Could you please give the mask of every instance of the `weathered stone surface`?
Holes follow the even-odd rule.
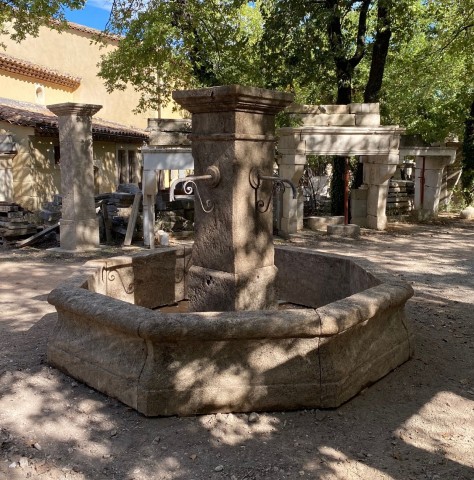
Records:
[[[256,192],[250,180],[253,171],[260,170],[263,175],[272,175],[274,153],[274,115],[290,103],[292,99],[291,95],[273,91],[233,85],[186,91],[173,92],[173,99],[192,113],[192,150],[195,163],[194,172],[196,176],[205,175],[209,167],[216,166],[220,173],[220,183],[213,188],[205,181],[199,181],[197,187],[203,200],[211,198],[214,206],[210,212],[198,207],[195,212],[195,243],[193,251],[193,266],[221,272],[222,276],[212,273],[212,288],[206,283],[209,276],[204,270],[194,270],[191,277],[189,296],[192,310],[213,310],[217,308],[262,308],[277,303],[271,284],[275,274],[264,273],[273,267],[272,218],[271,207],[265,212],[257,212],[256,194],[267,203],[271,200],[271,182],[265,181]],[[254,294],[249,294],[250,277],[258,283],[253,292],[261,291],[255,303],[249,301]],[[204,276],[201,280],[197,279],[198,271]]]
[[[188,276],[188,288],[191,295],[192,292],[192,311],[228,311],[276,309],[277,301],[275,286],[275,281],[278,269],[272,265],[237,274],[231,273],[194,266],[191,267]]]
[[[344,216],[313,216],[311,217],[305,217],[304,222],[307,227],[314,231],[325,230],[329,224],[344,224]]]
[[[336,407],[410,357],[413,352],[413,343],[404,314],[404,304],[414,291],[405,282],[363,261],[353,262],[347,258],[321,254],[310,250],[281,247],[276,249],[276,262],[281,276],[277,283],[288,300],[298,304],[321,305],[317,308],[271,311],[212,312],[180,314],[163,314],[88,291],[80,286],[101,284],[90,278],[103,276],[103,263],[93,261],[79,274],[51,293],[49,300],[58,309],[58,321],[48,346],[48,361],[65,372],[103,392],[116,397],[146,415],[192,415],[198,413],[329,407]],[[137,257],[140,268],[147,266],[147,256],[160,257],[159,251]],[[138,266],[130,257],[110,261],[117,270],[121,262]],[[165,249],[162,253],[166,265],[173,249]]]
[[[341,225],[337,224],[335,225],[327,225],[327,231],[328,235],[338,236],[343,237],[358,238],[360,235],[360,226],[353,224]]]
[[[357,114],[379,114],[380,112],[380,104],[378,103],[352,103],[350,104],[349,105],[349,109],[350,113]]]
[[[335,408],[339,406],[351,398],[367,386],[373,383],[410,358],[413,354],[413,340],[407,324],[403,310],[396,308],[382,311],[366,321],[362,321],[340,334],[321,339],[319,350],[321,369],[321,407]]]
[[[465,219],[471,220],[474,219],[474,207],[468,206],[470,207],[467,207],[460,212],[460,218]]]
[[[0,153],[0,201],[13,202],[13,186],[14,184],[13,179],[13,158],[15,155],[15,153],[7,154],[9,153]]]
[[[355,115],[355,125],[358,126],[372,126],[377,127],[375,126],[380,126],[380,115],[377,113],[361,113]]]
[[[96,249],[99,245],[99,230],[95,212],[94,193],[94,183],[92,141],[92,116],[103,107],[97,105],[70,103],[48,105],[48,109],[58,116],[59,133],[61,152],[61,182],[62,204],[62,216],[60,228],[60,248],[67,251]]]
[[[279,298],[292,303],[318,308],[378,285],[380,281],[372,272],[373,268],[369,269],[363,267],[345,257],[325,254],[305,249],[298,249],[298,256],[292,247],[277,247],[275,251],[275,264],[278,268],[279,273],[277,279],[277,283]]]

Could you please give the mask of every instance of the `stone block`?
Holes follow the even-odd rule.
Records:
[[[349,109],[350,113],[355,114],[379,114],[380,112],[380,104],[378,103],[352,103],[350,104],[349,105]]]
[[[307,227],[308,228],[314,231],[318,231],[322,230],[326,231],[327,225],[331,225],[342,224],[344,223],[344,216],[313,216],[311,217],[304,217],[304,221]]]
[[[387,226],[387,218],[385,214],[383,215],[379,215],[379,216],[368,214],[366,218],[367,218],[367,228],[378,230],[385,230]]]
[[[336,104],[324,105],[310,105],[292,104],[285,110],[291,114],[311,114],[315,115],[320,114],[347,114],[351,113],[349,105],[340,105]]]
[[[354,115],[348,114],[294,114],[295,118],[301,120],[304,126],[356,126],[356,119]]]
[[[149,146],[190,146],[191,142],[188,137],[189,133],[178,132],[174,131],[170,132],[158,132],[152,131],[150,133]]]
[[[351,219],[351,223],[359,226],[362,228],[368,228],[367,217],[366,215],[362,216],[356,216],[352,215]]]
[[[380,126],[380,116],[379,114],[371,113],[363,113],[359,114],[355,114],[355,125],[358,126]]]
[[[339,236],[343,237],[358,238],[360,235],[360,226],[353,224],[349,224],[345,225],[327,225],[327,231],[328,235]]]
[[[473,220],[474,218],[474,207],[470,206],[468,207],[467,207],[460,212],[460,218],[462,219]]]
[[[191,133],[191,119],[175,119],[153,118],[148,118],[148,122],[147,131],[153,132],[157,131],[162,132],[172,132]]]
[[[293,234],[297,232],[298,230],[298,219],[295,214],[295,216],[288,217],[284,217],[282,216],[280,220],[280,226],[281,234],[285,236],[286,235]]]

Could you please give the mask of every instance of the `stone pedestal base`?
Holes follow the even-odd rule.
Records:
[[[210,311],[264,310],[277,308],[275,281],[278,269],[274,266],[262,267],[247,273],[235,274],[195,266],[191,266],[188,275],[188,296],[190,300],[190,312]]]
[[[62,219],[60,222],[60,245],[62,250],[67,251],[80,251],[93,250],[99,248],[99,233],[98,222],[96,218],[91,219],[75,220],[68,220]]]

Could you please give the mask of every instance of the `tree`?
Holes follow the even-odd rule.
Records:
[[[474,61],[472,53],[474,45],[474,0],[432,0],[419,4],[414,19],[412,41],[390,52],[388,56],[385,83],[382,94],[384,115],[388,122],[401,124],[407,128],[407,132],[419,134],[428,142],[442,141],[446,138],[459,138],[464,144],[463,172],[462,179],[466,203],[472,203],[474,194],[474,160],[472,119],[474,111]]]
[[[141,94],[138,111],[168,103],[171,93],[175,89],[230,83],[256,84],[259,73],[255,46],[261,26],[258,9],[250,7],[247,2],[234,0],[178,0],[174,1],[153,0],[146,5],[115,1],[107,31],[122,35],[118,49],[104,56],[101,65],[100,74],[109,90],[124,89],[127,84],[132,84]]]
[[[10,35],[14,40],[21,41],[28,35],[37,36],[40,25],[48,25],[52,27],[59,28],[64,25],[65,17],[64,13],[65,9],[80,9],[84,7],[86,0],[5,0],[0,3],[0,33]]]

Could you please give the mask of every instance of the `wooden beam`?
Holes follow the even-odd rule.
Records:
[[[143,194],[140,192],[135,194],[135,195],[132,207],[132,211],[130,216],[124,241],[123,246],[130,246],[132,241],[133,234],[138,216],[140,203]]]
[[[30,245],[49,233],[53,231],[57,228],[60,227],[60,223],[57,223],[52,226],[45,229],[26,239],[19,241],[14,245],[19,248],[29,245]]]

